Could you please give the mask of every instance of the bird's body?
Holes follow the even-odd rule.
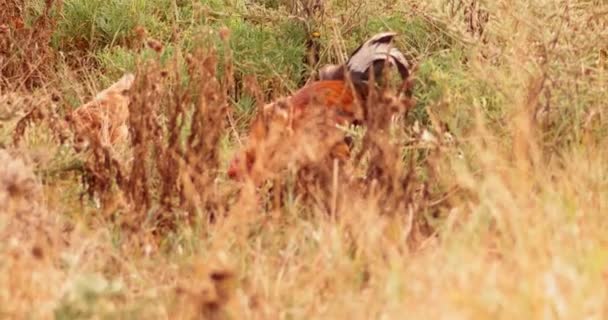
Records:
[[[290,96],[265,105],[261,112],[252,124],[249,133],[247,143],[232,161],[228,170],[228,175],[235,179],[242,178],[245,171],[251,178],[263,175],[254,173],[254,163],[264,163],[266,168],[275,167],[276,163],[290,162],[286,159],[305,158],[307,153],[314,157],[317,151],[302,151],[302,145],[306,145],[311,150],[327,149],[328,145],[313,144],[311,140],[322,140],[327,143],[336,144],[343,140],[333,142],[335,138],[330,138],[331,134],[322,129],[334,128],[338,125],[347,125],[360,115],[357,106],[357,95],[345,81],[328,80],[314,82],[300,89]],[[298,138],[309,138],[314,134],[316,139],[298,140]],[[319,120],[323,122],[322,126]]]
[[[390,46],[396,33],[387,32],[375,35],[355,50],[346,64],[338,66],[330,65],[323,68],[320,73],[320,81],[315,81],[296,91],[290,96],[265,105],[257,119],[253,122],[248,142],[233,159],[228,170],[228,175],[234,179],[239,179],[246,175],[252,176],[255,169],[263,165],[262,161],[273,162],[259,157],[259,153],[268,154],[285,153],[283,159],[293,159],[295,155],[302,155],[294,149],[301,148],[314,150],[307,153],[309,160],[312,154],[320,152],[343,158],[348,156],[344,137],[326,129],[338,126],[364,122],[365,118],[364,109],[368,91],[368,81],[372,70],[374,79],[380,78],[386,64],[396,66],[404,80],[408,75],[407,63],[401,52]],[[296,134],[294,141],[285,140],[285,132],[291,132]],[[302,142],[301,135],[313,136],[316,141],[310,143],[312,139]],[[271,131],[279,127],[286,131],[273,135]],[[323,120],[319,121],[313,117],[322,113]],[[315,155],[311,158],[318,160],[323,155]],[[315,148],[309,147],[311,144],[320,145]],[[273,144],[268,140],[276,140],[280,139]],[[267,148],[278,149],[270,152]]]
[[[357,116],[358,111],[356,99],[358,99],[352,89],[347,82],[338,80],[324,80],[311,83],[307,86],[302,88],[296,92],[289,98],[287,103],[293,106],[295,114],[293,114],[294,119],[300,119],[303,112],[311,105],[321,105],[326,108],[331,110],[335,117],[334,120],[336,124],[345,124]]]

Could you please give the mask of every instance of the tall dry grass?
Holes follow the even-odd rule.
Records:
[[[30,89],[41,86],[53,71],[51,67],[56,59],[54,51],[48,46],[56,25],[56,21],[53,15],[53,11],[61,9],[61,1],[45,1],[41,14],[33,19],[28,26],[26,18],[28,18],[26,5],[23,1],[5,0],[0,5],[3,20],[0,26],[0,73],[2,77],[2,88],[17,89],[25,88]]]
[[[6,110],[23,109],[9,114],[21,117],[33,110],[45,110],[31,122],[25,121],[16,141],[4,138],[0,174],[0,315],[9,318],[168,318],[172,319],[285,318],[391,319],[396,318],[484,319],[488,318],[603,319],[608,315],[605,285],[608,256],[605,218],[608,196],[606,133],[608,9],[604,1],[513,1],[475,2],[450,1],[408,2],[387,9],[426,19],[452,39],[451,50],[460,58],[443,69],[424,63],[435,57],[418,56],[413,91],[424,102],[414,107],[389,87],[373,98],[366,130],[327,128],[322,114],[313,113],[303,130],[289,133],[279,124],[269,128],[266,150],[274,150],[262,169],[274,174],[257,190],[252,182],[228,182],[223,172],[232,146],[228,137],[239,131],[231,120],[230,73],[217,73],[219,58],[213,51],[173,52],[165,65],[157,57],[140,62],[129,95],[129,139],[122,149],[93,144],[84,154],[77,154],[59,137],[62,102],[48,95],[34,104],[2,95]],[[326,132],[354,140],[352,156],[342,164],[323,157],[307,157],[306,148],[316,150],[313,155],[329,153]],[[379,8],[380,4],[368,3],[357,9],[362,16]],[[325,15],[337,14],[340,7],[331,3],[324,7]],[[430,100],[423,91],[439,87],[441,94]],[[12,129],[13,120],[2,122]],[[45,96],[34,90],[31,97]]]

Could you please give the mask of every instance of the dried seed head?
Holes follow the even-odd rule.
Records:
[[[157,52],[158,53],[162,51],[163,49],[163,45],[160,41],[153,39],[149,39],[147,42],[148,47]]]
[[[210,273],[210,277],[212,280],[217,282],[224,281],[231,279],[234,275],[230,270],[227,270],[221,269],[219,270],[215,270]]]
[[[230,37],[230,29],[226,27],[221,27],[219,31],[220,38],[224,41],[228,41]]]
[[[24,27],[24,23],[22,19],[20,18],[16,18],[13,20],[13,24],[14,28],[18,30],[23,28]]]
[[[144,27],[140,26],[136,26],[138,27],[135,27],[134,31],[136,35],[139,40],[143,40],[145,39],[147,35],[147,31]]]
[[[188,65],[192,65],[194,62],[194,56],[193,58],[192,54],[188,53],[187,55],[186,53],[185,60]]]
[[[36,245],[36,246],[33,247],[31,252],[32,254],[35,258],[40,260],[44,258],[44,252],[41,247]]]

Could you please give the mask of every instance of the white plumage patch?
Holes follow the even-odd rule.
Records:
[[[394,32],[384,32],[375,35],[369,39],[358,48],[354,52],[347,63],[347,67],[351,72],[363,74],[370,68],[375,61],[386,60],[390,65],[397,66],[401,71],[404,67],[407,71],[408,64],[403,54],[397,49],[392,46],[393,39],[398,34]]]

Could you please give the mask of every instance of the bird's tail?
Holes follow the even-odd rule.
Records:
[[[383,70],[386,65],[396,67],[403,80],[409,78],[409,66],[405,57],[397,48],[393,47],[393,41],[397,33],[393,32],[384,32],[374,35],[362,44],[353,52],[345,65],[341,66],[329,65],[322,68],[320,72],[320,78],[323,80],[329,80],[343,78],[346,70],[353,81],[366,81],[370,79],[370,71],[373,71],[376,80],[382,75]]]

